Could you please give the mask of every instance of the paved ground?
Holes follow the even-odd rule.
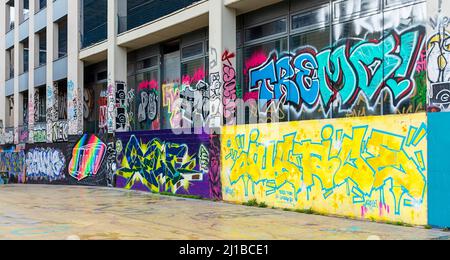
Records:
[[[329,217],[306,215],[278,210],[254,208],[231,204],[174,198],[145,193],[103,188],[27,185],[0,185],[0,239],[65,239],[69,238],[92,239],[184,239],[202,240],[211,239],[249,240],[258,239],[366,239],[376,237],[383,239],[450,239],[450,233],[437,230],[428,230],[421,228],[409,228]]]

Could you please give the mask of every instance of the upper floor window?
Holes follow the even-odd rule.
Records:
[[[400,6],[402,5],[415,3],[423,1],[424,0],[384,0],[385,2],[385,6],[387,7],[396,6]]]
[[[6,71],[7,79],[11,79],[14,78],[14,52],[15,52],[14,48],[11,48],[6,51]]]
[[[21,21],[25,21],[29,19],[29,13],[30,9],[29,4],[29,0],[23,0],[23,7],[22,12],[23,18],[22,16],[23,20]]]
[[[287,18],[277,20],[250,28],[246,30],[245,31],[245,41],[247,42],[256,40],[261,39],[266,37],[280,34],[288,32],[287,31]]]
[[[89,46],[100,42],[106,40],[107,36],[107,0],[82,0],[82,19],[83,23],[82,28],[83,28],[82,35],[82,47],[85,48]],[[122,2],[122,0],[118,2]]]
[[[14,0],[10,0],[10,1],[6,3],[6,21],[7,31],[10,31],[14,29],[15,27],[15,11]]]
[[[44,86],[38,87],[35,92],[35,100],[39,101],[35,105],[35,106],[37,109],[36,117],[35,119],[37,123],[42,123],[46,122],[46,89],[45,84]]]
[[[67,22],[68,21],[64,20],[58,23],[58,58],[61,58],[66,56],[67,54]]]
[[[29,44],[28,39],[22,42],[23,54],[23,69],[22,69],[24,73],[28,72],[29,70]]]
[[[119,33],[127,31],[153,21],[187,7],[201,0],[166,0],[162,1],[148,0],[123,0],[123,2],[127,2],[123,5],[119,6],[118,14],[119,18]]]
[[[344,0],[342,1],[336,1],[334,4],[334,20],[341,20],[353,17],[359,17],[366,14],[379,11],[381,10],[381,0]]]
[[[39,45],[39,66],[45,65],[47,62],[47,45],[46,32],[44,29],[42,32],[38,33]]]
[[[43,10],[42,9],[46,8],[47,4],[47,0],[38,0],[37,5],[37,9],[36,7],[37,11]]]
[[[303,12],[299,14],[293,15],[291,19],[291,24],[292,30],[299,30],[303,31],[308,29],[320,27],[329,24],[330,20],[330,9],[329,5],[324,5],[324,6]]]

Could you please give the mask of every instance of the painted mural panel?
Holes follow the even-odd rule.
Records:
[[[6,178],[8,183],[25,183],[26,180],[25,175],[25,152],[23,146],[19,145],[20,146],[9,146],[0,148],[0,171],[2,178]],[[4,180],[1,182],[5,182]]]
[[[217,185],[220,185],[220,173],[219,175],[217,164],[210,171],[210,156],[209,145],[210,139],[208,135],[176,135],[168,131],[144,132],[118,134],[117,138],[116,149],[118,156],[118,167],[116,177],[116,187],[128,189],[132,189],[155,192],[165,192],[183,195],[194,195],[206,198],[220,198],[220,191],[217,191]]]
[[[270,206],[295,209],[311,209],[319,212],[368,219],[396,221],[422,225],[427,224],[427,135],[426,114],[417,114],[314,121],[228,127],[224,128],[222,139],[222,176],[223,196],[225,201],[244,202],[255,198],[260,202],[265,202]]]
[[[67,143],[39,144],[28,144],[24,155],[25,161],[26,182],[30,184],[53,184],[76,185],[105,186],[112,181],[109,179],[112,175],[107,172],[114,167],[109,167],[109,152],[108,145],[95,135],[86,134],[80,137],[74,136],[70,136]]]

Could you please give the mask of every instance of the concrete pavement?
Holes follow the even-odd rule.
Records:
[[[314,240],[333,239],[428,239],[450,239],[450,233],[439,230],[429,230],[422,228],[412,228],[338,218],[302,214],[279,210],[255,208],[229,204],[162,196],[147,193],[94,187],[24,185],[0,185],[0,239],[117,239],[178,239],[201,240],[218,239],[235,240],[310,239]]]

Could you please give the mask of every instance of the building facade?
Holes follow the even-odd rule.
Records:
[[[450,98],[450,33],[448,29],[450,5],[441,0],[131,0],[0,0],[0,172],[7,173],[9,182],[24,183],[114,186],[120,188],[187,195],[239,203],[255,199],[272,207],[303,210],[370,220],[403,222],[417,225],[450,226],[450,164],[446,151],[450,145]]]

